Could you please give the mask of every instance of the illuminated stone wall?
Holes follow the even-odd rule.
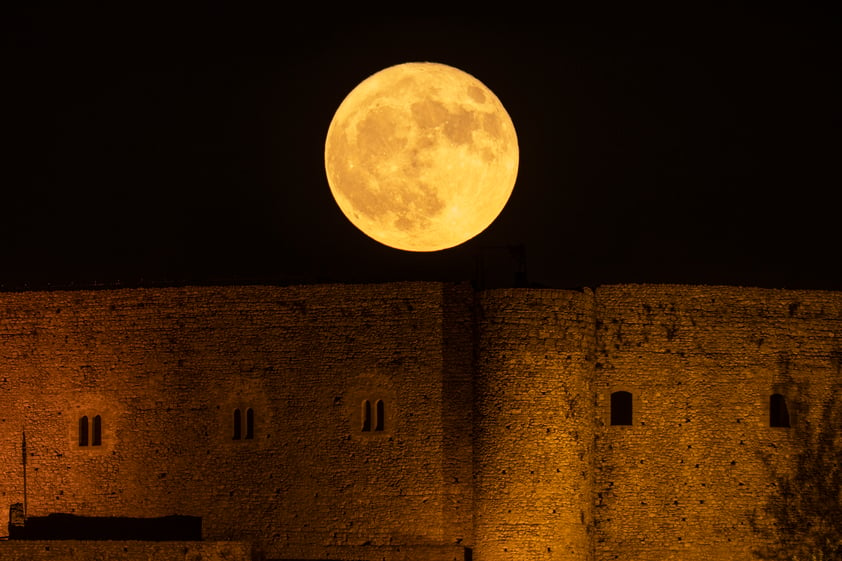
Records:
[[[484,292],[478,296],[475,449],[477,484],[475,491],[475,555],[482,560],[558,559],[652,561],[753,560],[762,548],[775,540],[768,506],[799,502],[784,498],[783,484],[790,484],[792,494],[820,503],[826,499],[812,495],[809,478],[832,477],[832,459],[840,454],[839,390],[842,385],[842,293],[700,286],[622,285],[577,292],[545,290],[505,290]],[[633,408],[631,425],[611,425],[611,393],[629,392]],[[770,397],[774,392],[785,396],[793,427],[770,427]],[[822,430],[836,435],[828,450],[819,449]],[[812,510],[807,506],[788,515],[799,518]],[[836,416],[821,417],[834,409]]]
[[[593,345],[593,295],[569,291],[512,289],[485,292],[479,297],[475,441],[476,488],[475,515],[475,557],[484,561],[536,559],[590,560],[589,528],[592,524],[589,497],[591,493],[593,437],[593,401],[589,374]]]
[[[0,294],[0,507],[25,500],[21,439],[26,431],[27,508],[31,517],[60,512],[91,516],[154,517],[176,514],[201,517],[206,540],[244,540],[268,558],[462,561],[545,560],[603,561],[710,560],[748,561],[764,539],[750,526],[771,527],[765,507],[781,492],[773,475],[787,475],[814,430],[839,378],[842,353],[842,293],[697,286],[609,286],[590,291],[503,289],[476,293],[465,284],[397,283],[292,287],[204,287]],[[632,424],[610,425],[610,395],[617,390],[632,394]],[[786,395],[794,425],[792,429],[769,427],[769,395]],[[79,417],[102,418],[102,446],[79,446]],[[235,410],[241,411],[240,439],[233,439]],[[365,401],[371,409],[369,430],[363,430]],[[377,402],[383,402],[382,430],[377,430]]]
[[[838,358],[842,349],[842,293],[692,286],[610,286],[596,290],[598,317],[594,384],[597,402],[595,513],[597,559],[751,560],[763,539],[750,525],[770,526],[764,508],[781,493],[773,475],[787,475],[805,439],[810,440],[822,428],[821,413],[830,405],[832,383],[841,383]],[[610,393],[617,390],[631,391],[635,408],[631,426],[609,426]],[[782,393],[788,402],[794,428],[770,428],[769,401],[771,393]]]
[[[272,557],[324,557],[327,547],[357,547],[356,559],[394,545],[443,546],[470,538],[470,390],[471,344],[469,306],[473,295],[464,286],[409,284],[370,286],[184,288],[0,294],[0,462],[5,472],[0,485],[3,506],[23,501],[22,434],[26,431],[28,515],[64,512],[92,516],[154,517],[175,514],[201,516],[206,539],[253,540],[257,551]],[[102,417],[102,446],[78,446],[78,418]],[[384,402],[384,431],[362,431],[361,404]],[[242,438],[233,441],[233,410],[243,412]],[[434,558],[449,559],[462,554],[439,548],[428,549]],[[253,439],[246,438],[245,413],[254,410]],[[453,409],[443,414],[443,400]]]

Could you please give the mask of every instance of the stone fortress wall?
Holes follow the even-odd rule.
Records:
[[[842,375],[842,293],[695,286],[611,286],[597,290],[597,346],[593,373],[597,410],[594,489],[597,495],[596,559],[749,559],[763,543],[749,522],[768,528],[770,521],[763,508],[781,494],[775,477],[789,474],[808,440],[822,428],[830,429],[821,418],[832,406],[838,410]],[[608,426],[608,396],[616,389],[628,389],[637,397],[634,426]],[[785,396],[792,427],[770,427],[770,397],[774,392]]]
[[[798,449],[793,429],[769,427],[769,395],[779,392],[787,398],[794,423],[814,422],[839,379],[842,344],[842,293],[726,287],[621,285],[588,290],[506,289],[475,292],[467,284],[398,283],[374,285],[204,287],[0,293],[0,503],[24,502],[23,434],[26,438],[26,504],[29,517],[59,512],[90,516],[154,517],[178,514],[201,517],[204,540],[249,542],[257,555],[280,559],[581,560],[752,559],[751,550],[763,543],[748,521],[767,524],[762,506],[775,494],[773,469],[786,471]],[[610,424],[611,393],[624,390],[632,395],[632,425]],[[80,418],[101,419],[101,444],[79,446]]]

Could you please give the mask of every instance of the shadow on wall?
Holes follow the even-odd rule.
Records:
[[[9,538],[27,540],[130,540],[153,541],[198,541],[202,539],[202,519],[198,517],[177,515],[154,518],[109,517],[87,517],[61,513],[55,513],[41,517],[27,517],[23,523],[15,523],[16,518],[14,514],[17,506],[13,504],[9,527]]]
[[[792,425],[793,440],[798,448],[789,469],[777,467],[770,456],[762,458],[772,476],[776,491],[764,507],[765,515],[774,524],[772,529],[762,527],[753,520],[753,528],[770,546],[755,552],[757,558],[771,560],[804,561],[826,561],[842,559],[842,458],[842,383],[838,383],[831,389],[828,400],[822,405],[818,416],[810,416],[803,402],[799,408],[803,413]]]

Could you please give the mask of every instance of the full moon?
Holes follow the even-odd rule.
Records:
[[[459,69],[439,63],[413,62],[389,67],[370,76],[353,89],[339,106],[330,124],[325,144],[325,169],[332,194],[344,215],[365,234],[384,245],[403,250],[421,252],[436,251],[454,247],[478,235],[495,220],[509,199],[517,176],[519,156],[517,137],[511,118],[496,95],[475,77]]]

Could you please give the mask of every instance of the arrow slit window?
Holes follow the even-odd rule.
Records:
[[[238,408],[233,411],[233,440],[250,440],[254,439],[254,423],[255,419],[254,410],[248,407],[245,411],[245,427],[243,427],[243,414],[242,409]]]
[[[245,439],[254,439],[254,412],[252,408],[248,408],[246,411],[246,424]]]
[[[89,421],[87,416],[82,416],[79,421],[79,446],[88,446],[89,442]]]
[[[383,431],[385,423],[385,406],[383,400],[377,400],[375,410],[375,431]]]
[[[370,432],[372,424],[372,410],[370,401],[366,399],[362,404],[362,419],[361,430],[364,432]]]

